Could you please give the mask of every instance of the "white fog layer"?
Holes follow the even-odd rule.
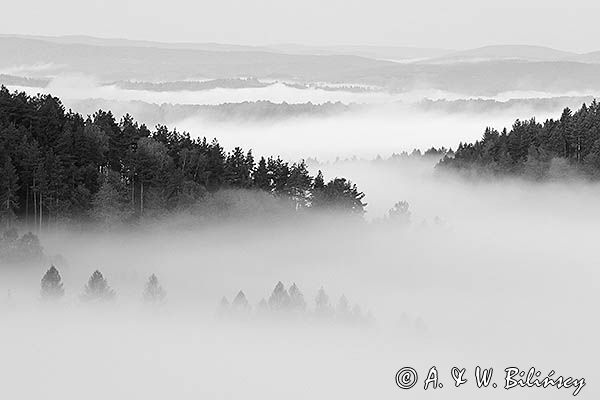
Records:
[[[288,13],[281,5],[252,0],[248,4],[196,5],[125,2],[112,10],[120,15],[101,28],[95,20],[107,12],[98,1],[85,13],[66,0],[55,6],[31,5],[33,27],[18,32],[13,21],[0,31],[0,400],[251,399],[540,399],[597,398],[600,272],[597,265],[600,212],[600,55],[589,37],[571,46],[597,6],[509,3],[493,8],[465,0],[456,4],[408,5],[341,3],[294,5]],[[542,371],[534,377],[573,377],[568,387],[505,387],[505,368]],[[404,390],[395,373],[406,366],[419,372],[416,386]],[[475,367],[494,368],[493,386],[477,388]],[[423,389],[432,366],[438,370],[440,387]],[[468,381],[456,388],[452,367],[465,368]],[[7,20],[23,13],[23,4],[8,5]],[[164,21],[179,15],[177,27]],[[391,26],[390,12],[399,17]]]

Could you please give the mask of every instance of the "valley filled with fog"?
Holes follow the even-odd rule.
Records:
[[[487,127],[510,129],[515,120],[559,118],[564,107],[576,109],[600,94],[600,85],[592,79],[573,82],[568,65],[593,76],[599,64],[579,60],[584,55],[545,53],[533,59],[513,59],[515,54],[419,52],[419,61],[383,61],[398,54],[378,49],[377,58],[369,58],[367,49],[305,49],[222,49],[211,58],[211,49],[154,48],[148,44],[101,44],[92,58],[91,44],[49,41],[46,55],[31,38],[33,49],[0,64],[0,84],[33,96],[39,93],[60,97],[66,109],[88,116],[100,109],[111,110],[119,121],[126,113],[152,130],[159,123],[195,138],[217,139],[227,153],[239,145],[258,157],[279,156],[294,163],[305,160],[310,176],[346,177],[364,193],[365,213],[351,216],[332,211],[300,213],[253,189],[229,188],[205,195],[213,203],[198,206],[201,211],[175,210],[128,225],[109,227],[59,218],[42,226],[27,220],[14,222],[19,236],[33,231],[44,253],[32,262],[4,261],[0,268],[0,349],[0,397],[29,399],[59,393],[62,399],[150,398],[386,398],[403,397],[485,398],[554,399],[571,397],[572,389],[475,389],[472,371],[476,365],[495,370],[494,381],[502,385],[503,369],[511,365],[587,379],[581,396],[591,398],[598,393],[594,356],[600,327],[597,316],[600,273],[596,265],[600,183],[579,177],[538,181],[516,176],[473,176],[435,167],[448,150],[481,139]],[[294,283],[302,293],[307,307],[293,312],[258,305],[269,298],[280,280],[288,292]],[[81,300],[93,271],[100,270],[116,295],[112,301],[96,305]],[[40,281],[51,264],[57,267],[64,284],[64,296],[56,302],[40,301]],[[526,78],[502,76],[492,83],[454,79],[497,69],[530,71]],[[420,380],[412,392],[401,391],[394,382],[394,373],[405,365],[417,368]],[[144,286],[155,273],[167,295],[158,306],[142,302]],[[154,60],[165,53],[185,59],[180,69],[170,63],[142,72],[135,60]],[[437,366],[445,389],[422,391],[428,367]],[[470,384],[454,389],[449,373],[452,366],[467,367]],[[327,293],[330,314],[320,315],[315,300],[321,288]],[[236,308],[235,297],[241,289],[249,305]],[[111,67],[93,74],[92,60]],[[445,149],[442,154],[420,155],[432,147]],[[197,62],[217,57],[223,74],[216,65]],[[16,46],[1,36],[0,46]],[[134,182],[130,190],[134,198],[138,193]]]

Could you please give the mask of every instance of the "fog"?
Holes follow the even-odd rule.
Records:
[[[336,116],[317,118],[299,118],[269,123],[255,123],[223,122],[217,123],[200,118],[189,118],[173,124],[179,129],[189,132],[195,132],[194,136],[217,137],[222,144],[229,148],[239,145],[253,149],[254,154],[278,154],[284,157],[295,159],[310,157],[325,161],[355,156],[359,157],[374,158],[378,155],[386,157],[395,152],[410,151],[415,148],[426,150],[433,146],[437,147],[456,148],[459,143],[480,139],[486,126],[503,127],[510,127],[516,118],[527,118],[528,112],[516,109],[508,112],[491,113],[485,116],[468,113],[455,114],[440,112],[425,112],[403,107],[396,108],[383,108]],[[555,115],[548,112],[548,117]]]
[[[365,190],[369,222],[347,221],[329,215],[305,219],[283,217],[274,219],[231,218],[220,221],[194,221],[178,217],[149,224],[136,231],[108,232],[54,228],[40,234],[46,254],[53,255],[65,283],[66,297],[52,307],[39,302],[39,279],[48,266],[42,264],[26,269],[3,268],[0,289],[4,295],[0,307],[4,322],[0,342],[5,343],[0,373],[4,378],[2,397],[17,393],[17,398],[33,398],[50,393],[51,398],[105,397],[184,398],[278,397],[305,398],[319,392],[319,397],[388,398],[405,395],[394,383],[394,373],[403,366],[414,366],[419,371],[420,384],[409,392],[412,399],[432,396],[421,388],[427,369],[435,364],[447,389],[438,390],[447,398],[502,398],[566,398],[572,390],[513,389],[509,393],[500,389],[451,388],[449,369],[456,364],[471,370],[477,365],[495,368],[500,386],[504,367],[536,368],[587,379],[581,395],[591,399],[596,392],[594,358],[599,327],[596,312],[599,274],[596,267],[599,186],[574,182],[535,184],[514,180],[469,182],[455,176],[434,174],[431,161],[346,162],[320,165],[326,176],[345,175]],[[316,320],[310,317],[257,317],[256,303],[268,296],[279,279],[288,287],[294,282],[301,288],[311,310],[319,287],[324,286],[334,305],[342,294],[374,314],[375,323],[363,327]],[[95,268],[101,270],[117,293],[117,301],[103,307],[91,307],[78,300],[84,285]],[[167,302],[158,310],[148,310],[141,305],[141,291],[149,274],[156,273],[167,292]],[[215,317],[222,295],[231,300],[241,288],[254,308],[253,314],[227,318]],[[399,199],[410,202],[411,225],[397,226],[380,218]]]
[[[331,102],[366,104],[384,104],[396,102],[413,103],[426,99],[433,100],[467,100],[471,99],[492,100],[503,102],[515,99],[537,99],[563,97],[575,97],[598,96],[600,92],[595,89],[563,91],[518,90],[500,91],[495,95],[478,95],[457,93],[426,86],[421,88],[403,91],[396,90],[391,92],[383,88],[362,85],[351,82],[343,83],[334,83],[320,82],[308,84],[296,82],[292,80],[260,80],[268,86],[253,88],[217,88],[202,90],[157,91],[124,89],[115,84],[99,82],[96,77],[80,74],[60,74],[50,78],[47,87],[27,87],[8,85],[11,90],[25,91],[30,94],[51,94],[64,100],[67,104],[76,100],[101,99],[112,101],[141,101],[154,104],[197,104],[214,105],[228,103],[267,101],[278,103],[298,104],[307,103],[320,104]],[[42,71],[49,66],[41,65],[23,66],[6,69],[0,73],[30,75],[34,71]],[[346,91],[343,86],[360,88],[360,91]],[[207,78],[198,78],[191,81],[203,81]]]
[[[387,160],[392,153],[444,146],[448,148],[481,138],[485,127],[510,127],[515,119],[560,117],[561,101],[541,111],[525,105],[487,112],[424,111],[417,106],[425,99],[484,99],[501,101],[597,94],[592,92],[503,92],[493,97],[474,97],[432,89],[394,93],[382,89],[362,92],[292,87],[277,82],[262,88],[168,91],[128,90],[81,75],[53,77],[46,88],[12,87],[32,94],[40,92],[59,96],[66,106],[80,112],[84,101],[104,101],[119,117],[137,104],[213,105],[259,101],[294,104],[338,102],[365,105],[350,112],[273,119],[212,119],[200,114],[162,122],[197,137],[217,138],[227,151],[239,145],[256,156],[280,156],[292,162],[308,158],[311,175],[321,170],[327,180],[342,175],[358,185],[368,203],[364,217],[347,218],[334,214],[287,213],[254,192],[228,192],[235,204],[224,215],[209,217],[182,212],[143,221],[137,226],[111,230],[63,222],[37,232],[47,258],[32,265],[0,265],[0,355],[0,398],[122,399],[341,398],[485,398],[554,399],[571,397],[573,389],[503,388],[504,367],[539,368],[544,378],[550,372],[587,380],[579,397],[592,398],[598,393],[595,363],[600,329],[597,313],[600,274],[597,268],[600,184],[574,180],[540,183],[516,179],[470,179],[434,169],[437,160],[422,158]],[[295,283],[305,296],[308,311],[294,315],[260,312],[259,302],[269,297],[279,280],[288,288]],[[323,286],[334,309],[342,295],[362,309],[360,323],[337,317],[321,318],[314,312],[317,293]],[[91,306],[80,298],[93,271],[100,270],[116,293],[114,302]],[[59,269],[67,294],[52,305],[40,300],[40,279],[52,263]],[[165,303],[152,308],[142,302],[142,290],[150,275],[155,273],[167,293]],[[417,368],[420,382],[408,392],[396,387],[395,372],[406,365]],[[252,308],[246,312],[218,312],[223,295],[231,302],[242,289]],[[499,388],[476,389],[473,369],[493,367]],[[410,223],[398,223],[387,217],[388,210],[403,199],[410,204]],[[430,366],[437,366],[444,389],[423,391],[423,382]],[[469,384],[455,389],[449,373],[452,366],[466,367]],[[43,72],[52,66],[16,67],[8,72]],[[18,226],[21,234],[32,227]]]
[[[126,90],[114,85],[102,85],[89,76],[54,77],[46,88],[8,86],[12,90],[21,90],[30,94],[47,93],[60,97],[66,108],[79,112],[93,114],[98,108],[111,109],[118,118],[127,113],[151,127],[157,122],[188,132],[195,138],[217,138],[227,150],[239,146],[252,149],[255,155],[278,155],[290,159],[315,158],[324,161],[356,156],[366,158],[384,157],[416,148],[424,150],[431,147],[456,148],[460,142],[468,142],[480,139],[485,128],[490,126],[500,130],[504,127],[510,128],[516,119],[528,119],[534,116],[539,121],[558,117],[564,106],[572,106],[570,99],[562,96],[583,96],[584,93],[503,92],[494,97],[476,97],[430,89],[398,93],[379,91],[354,92],[314,88],[300,89],[277,83],[261,88],[247,88],[237,89],[221,88],[193,91],[168,91]],[[328,102],[339,102],[360,107],[350,112],[328,115],[304,115],[300,117],[289,116],[272,120],[253,119],[251,114],[239,114],[215,120],[199,112],[186,118],[173,117],[155,118],[153,113],[144,111],[147,104],[162,105],[211,105],[236,104],[256,101],[269,101],[276,104],[322,104]],[[513,105],[482,113],[468,108],[461,112],[451,112],[440,109],[425,110],[419,107],[421,101],[441,99],[450,101],[476,99],[506,102],[516,99],[533,99],[532,105]],[[542,107],[535,107],[535,99],[555,99],[556,103]]]

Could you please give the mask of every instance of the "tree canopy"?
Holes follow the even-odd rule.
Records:
[[[100,110],[86,117],[65,108],[59,99],[50,95],[29,96],[25,93],[11,92],[3,85],[0,89],[0,217],[8,226],[16,219],[39,227],[56,220],[93,221],[110,224],[116,221],[127,222],[173,210],[185,208],[203,199],[209,193],[232,188],[266,191],[275,197],[288,200],[292,209],[339,207],[344,210],[362,213],[365,205],[361,202],[364,196],[351,182],[338,177],[325,184],[321,173],[316,178],[311,176],[304,161],[289,162],[277,157],[256,157],[251,151],[236,147],[227,153],[216,139],[194,138],[189,134],[159,125],[153,130],[137,122],[128,113],[119,120],[109,111]]]
[[[600,104],[594,100],[589,106],[585,104],[578,110],[574,112],[566,107],[559,119],[549,119],[542,123],[537,122],[534,118],[526,121],[517,120],[510,130],[504,129],[500,132],[493,128],[487,127],[482,138],[474,143],[460,144],[453,156],[444,158],[439,164],[440,168],[460,170],[470,170],[501,175],[522,175],[536,179],[544,179],[552,177],[560,177],[566,174],[575,173],[595,179],[600,178]]]

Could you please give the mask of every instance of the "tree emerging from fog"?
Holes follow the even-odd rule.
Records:
[[[40,292],[42,300],[56,300],[62,298],[64,295],[64,291],[62,279],[58,271],[53,264],[47,271],[44,275],[41,281],[41,292]]]
[[[308,308],[303,294],[295,282],[286,290],[284,283],[279,281],[275,286],[268,300],[262,298],[253,310],[244,292],[240,289],[231,304],[223,297],[217,309],[217,315],[224,317],[241,317],[245,319],[253,315],[262,319],[268,317],[273,320],[288,321],[300,318],[316,319],[322,322],[331,322],[362,326],[370,325],[373,321],[371,314],[364,315],[360,306],[356,303],[353,308],[345,295],[341,296],[335,308],[330,304],[329,297],[321,286],[315,298],[314,308]]]
[[[393,208],[388,211],[388,219],[394,223],[401,225],[406,225],[410,224],[411,214],[409,210],[409,203],[403,200],[396,203]]]
[[[84,289],[84,292],[81,297],[83,301],[90,302],[96,302],[109,301],[115,299],[115,292],[109,286],[107,281],[104,277],[100,271],[96,270],[89,279],[87,284]]]
[[[294,282],[289,289],[290,305],[290,309],[294,311],[300,312],[304,312],[306,308],[306,303],[303,295],[297,285]]]
[[[573,113],[569,108],[565,108],[559,120],[550,119],[541,124],[533,118],[526,121],[517,120],[509,132],[506,128],[500,132],[492,128],[486,128],[482,138],[474,143],[460,144],[453,156],[444,158],[439,164],[440,168],[504,175],[521,175],[538,180],[550,178],[564,178],[576,174],[594,179],[600,179],[600,103],[594,100],[588,107],[585,103],[578,111]]]
[[[152,274],[149,278],[145,286],[143,294],[143,299],[145,303],[152,304],[158,304],[163,302],[166,296],[166,292],[160,284],[155,274]]]
[[[276,311],[287,310],[290,305],[290,296],[280,280],[276,285],[270,297],[269,296],[268,304],[271,310]]]
[[[322,286],[319,290],[315,299],[315,312],[318,316],[322,316],[322,317],[331,315],[333,311],[329,301],[329,297]]]
[[[250,306],[248,301],[243,291],[241,290],[240,290],[234,299],[231,305],[231,309],[236,312],[245,312],[250,310]]]

